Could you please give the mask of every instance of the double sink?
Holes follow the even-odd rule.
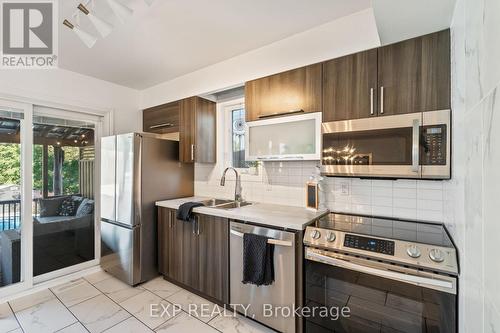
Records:
[[[252,203],[251,202],[243,201],[239,201],[227,199],[222,199],[213,198],[206,200],[200,202],[205,206],[205,207],[223,209],[231,209],[238,208],[250,205],[252,205]]]

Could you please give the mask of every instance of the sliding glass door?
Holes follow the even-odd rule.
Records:
[[[69,120],[65,117],[46,116],[35,111],[33,122],[33,193],[34,200],[33,211],[33,273],[35,277],[86,262],[95,260],[95,205],[94,201],[95,163],[95,123],[87,121]]]
[[[14,102],[0,99],[0,296],[4,294],[6,290],[13,292],[21,290],[31,283],[31,274],[30,269],[26,270],[28,261],[29,243],[25,241],[30,232],[29,214],[31,210],[29,206],[32,201],[31,194],[31,182],[27,181],[31,173],[30,162],[31,164],[30,153],[31,139],[29,135],[30,131],[32,106],[28,104]]]
[[[102,127],[102,117],[85,113],[81,113],[35,106],[0,99],[0,298],[31,288],[35,284],[99,264],[95,254],[100,252],[99,231],[96,224],[100,206],[93,199],[99,196],[98,175],[99,165],[99,144]]]

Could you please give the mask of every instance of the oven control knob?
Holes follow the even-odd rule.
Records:
[[[322,236],[321,235],[320,231],[316,230],[313,230],[311,233],[312,240],[313,239],[318,239]]]
[[[433,249],[429,252],[429,256],[431,260],[438,263],[443,262],[445,258],[444,255],[443,251],[442,251],[438,249]]]
[[[326,235],[326,240],[329,242],[334,242],[336,238],[336,236],[334,232],[328,232],[327,237]]]
[[[407,248],[407,254],[412,258],[419,258],[421,256],[421,252],[417,246],[416,245],[412,245]]]

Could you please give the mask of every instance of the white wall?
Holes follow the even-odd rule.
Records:
[[[142,92],[142,108],[149,107],[186,97],[203,94],[239,85],[246,81],[291,69],[380,46],[380,42],[372,9],[368,9],[363,11],[344,17],[246,53],[147,89]]]
[[[139,110],[139,92],[135,90],[66,70],[58,69],[50,70],[0,70],[0,97],[16,99],[26,99],[31,102],[39,101],[39,104],[44,105],[48,103],[53,107],[62,107],[73,106],[76,111],[90,109],[103,113],[113,110],[114,116],[114,133],[122,133],[140,130],[142,121]]]
[[[497,39],[500,34],[500,2],[496,0],[458,0],[451,28],[452,36],[452,92],[454,152],[453,157],[454,177],[445,190],[445,221],[449,227],[459,248],[461,262],[460,295],[460,332],[500,332],[500,291],[498,284],[500,273],[500,261],[497,256],[500,231],[500,224],[498,220],[498,210],[500,194],[500,176],[499,172],[500,158],[500,71],[500,44]]]

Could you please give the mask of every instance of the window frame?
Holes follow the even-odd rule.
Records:
[[[224,126],[224,167],[233,167],[232,152],[233,137],[232,128],[232,111],[243,108],[245,108],[245,102],[244,97],[221,103],[221,109],[223,110]],[[259,163],[254,169],[250,168],[234,168],[240,173],[242,180],[257,181],[262,181],[262,165],[263,164]]]

